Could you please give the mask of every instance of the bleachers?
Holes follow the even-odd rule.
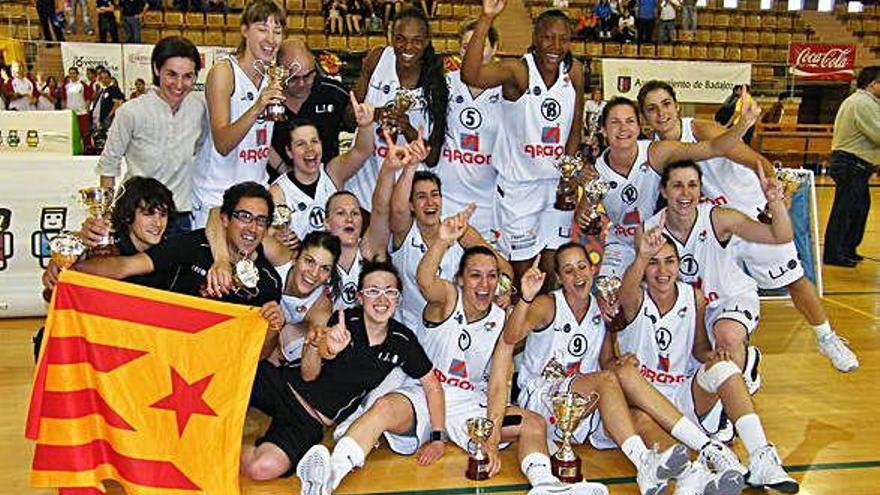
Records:
[[[862,40],[865,47],[880,53],[880,6],[876,5],[869,5],[864,7],[864,11],[860,13],[847,13],[844,5],[840,5],[835,10],[835,14],[838,18],[846,23],[849,31]]]
[[[38,40],[42,38],[42,34],[40,29],[39,18],[35,7],[32,1],[26,0],[4,0],[0,5],[0,36],[4,36],[27,40]]]

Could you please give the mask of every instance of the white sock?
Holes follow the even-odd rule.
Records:
[[[527,478],[531,486],[535,486],[559,481],[552,475],[550,459],[547,455],[540,452],[533,452],[525,457],[521,463],[521,469],[523,473]]]
[[[648,450],[642,439],[638,435],[634,435],[624,440],[620,447],[623,452],[636,468],[638,468],[644,455]]]
[[[670,433],[675,438],[694,451],[698,451],[708,443],[710,442],[710,438],[706,435],[704,431],[689,420],[682,416],[673,427]]]
[[[750,456],[754,451],[767,445],[768,443],[763,427],[759,418],[756,413],[750,413],[739,418],[735,423],[737,432],[745,447]]]
[[[813,326],[814,331],[818,340],[825,338],[833,333],[830,323],[827,320],[819,325]]]
[[[337,443],[331,455],[331,465],[332,475],[331,480],[333,492],[337,489],[343,478],[355,468],[363,466],[366,454],[357,442],[349,436],[343,436]]]

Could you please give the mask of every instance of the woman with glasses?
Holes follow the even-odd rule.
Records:
[[[400,297],[401,283],[393,266],[387,262],[365,262],[359,281],[358,300],[359,306],[334,315],[327,326],[313,326],[306,337],[301,359],[287,367],[275,367],[265,361],[259,364],[251,396],[251,405],[272,417],[271,426],[253,445],[242,446],[241,471],[252,479],[263,480],[292,475],[294,466],[299,477],[312,483],[303,482],[302,493],[315,494],[329,493],[331,482],[330,456],[320,444],[325,429],[347,418],[370,390],[375,387],[392,371],[399,368],[408,376],[421,382],[429,396],[432,412],[432,422],[439,431],[444,425],[443,395],[437,379],[431,371],[432,365],[412,331],[392,319]],[[336,447],[343,459],[350,455],[344,446],[366,439],[349,440]]]

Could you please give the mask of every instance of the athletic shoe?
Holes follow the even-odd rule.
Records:
[[[833,332],[822,338],[817,340],[818,349],[821,354],[829,358],[836,369],[842,372],[850,372],[856,370],[859,366],[859,362],[856,356],[848,346],[848,341]]]
[[[540,484],[533,487],[528,493],[528,495],[608,495],[609,493],[606,486],[599,483],[583,481],[571,484],[567,484],[557,480],[552,481],[554,482]]]
[[[749,345],[746,350],[746,354],[745,367],[743,371],[743,377],[750,395],[754,396],[761,387],[762,381],[759,369],[759,365],[761,358],[761,351],[755,346]]]
[[[744,476],[749,472],[746,467],[742,465],[734,452],[726,445],[715,440],[712,440],[701,449],[698,456],[698,460],[705,462],[708,467],[712,468],[715,472],[722,473],[729,471],[735,471]]]
[[[301,495],[330,495],[332,491],[331,484],[331,467],[330,452],[324,445],[318,444],[309,449],[297,465],[296,469],[296,473],[301,482]]]
[[[642,495],[662,495],[666,493],[668,480],[677,477],[687,468],[689,461],[687,448],[680,444],[676,444],[660,454],[656,449],[651,449],[644,454],[637,469],[637,482]]]
[[[728,445],[732,442],[735,436],[735,430],[733,422],[725,415],[723,414],[718,431],[709,436],[713,439]]]
[[[703,461],[698,460],[691,463],[688,467],[676,480],[676,487],[674,495],[740,495],[745,485],[744,476],[735,470],[729,470],[722,473],[715,474],[710,471]]]
[[[796,493],[800,490],[798,483],[786,473],[779,458],[775,448],[771,443],[751,453],[750,466],[750,471],[746,481],[751,487],[760,488],[767,488],[779,491],[785,493]]]

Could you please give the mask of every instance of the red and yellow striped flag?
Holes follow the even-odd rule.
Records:
[[[103,480],[117,480],[129,494],[238,494],[239,457],[244,419],[253,379],[267,324],[256,309],[186,296],[68,271],[63,273],[53,296],[31,398],[25,436],[36,441],[31,483],[36,487],[59,487],[63,495],[103,494]]]

